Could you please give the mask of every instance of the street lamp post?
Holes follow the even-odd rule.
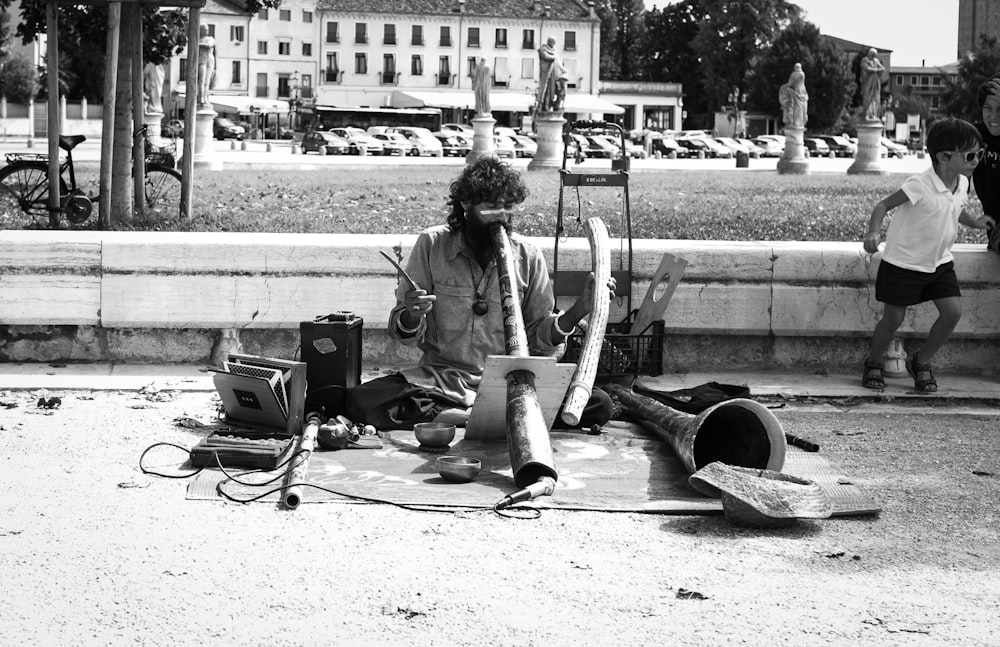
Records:
[[[732,91],[727,97],[731,110],[730,120],[733,122],[733,137],[745,137],[744,110],[748,95],[748,92],[741,92],[740,88],[734,87]]]

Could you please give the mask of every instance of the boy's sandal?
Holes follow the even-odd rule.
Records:
[[[908,359],[906,363],[907,372],[914,378],[914,387],[917,392],[924,393],[932,393],[938,391],[938,386],[935,378],[932,372],[932,364],[918,364],[918,355],[915,353],[912,358]]]
[[[873,363],[867,358],[865,359],[862,381],[863,387],[871,389],[884,390],[886,387],[883,372],[884,365],[880,363]]]

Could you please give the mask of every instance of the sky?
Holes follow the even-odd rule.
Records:
[[[928,0],[922,3],[911,0],[789,0],[803,9],[805,19],[814,24],[824,34],[892,51],[891,62],[892,66],[921,66],[925,60],[927,66],[943,65],[957,60],[958,0]],[[670,0],[644,0],[647,8],[671,4]]]

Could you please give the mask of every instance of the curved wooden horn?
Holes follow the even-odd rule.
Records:
[[[561,417],[565,423],[574,427],[578,425],[583,411],[591,395],[599,363],[609,314],[610,304],[605,288],[611,279],[610,252],[607,227],[600,218],[594,217],[588,219],[584,224],[585,233],[590,244],[595,278],[591,315],[581,350],[577,368],[569,388]]]
[[[512,371],[506,376],[507,388],[506,427],[509,453],[515,482],[519,487],[524,488],[545,481],[546,487],[539,490],[537,494],[550,494],[557,478],[548,431],[536,391],[534,373],[522,369]],[[491,227],[492,252],[496,261],[504,326],[506,355],[525,357],[530,355],[517,286],[515,282],[516,274],[509,240],[503,226],[498,223]],[[533,492],[530,497],[538,495]]]

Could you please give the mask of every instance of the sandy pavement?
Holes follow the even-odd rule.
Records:
[[[825,456],[884,506],[880,517],[805,521],[783,531],[736,529],[720,516],[676,516],[546,511],[536,520],[507,520],[489,512],[435,513],[364,504],[304,504],[293,512],[271,505],[184,500],[186,482],[143,475],[137,465],[142,450],[159,441],[192,447],[200,433],[173,423],[179,415],[209,420],[215,407],[211,392],[154,391],[0,391],[0,574],[0,646],[113,645],[568,645],[1000,645],[1000,521],[1000,410],[993,405],[865,405],[794,403],[774,411],[786,431],[819,441]],[[171,470],[185,457],[181,452],[156,454],[154,465]],[[63,401],[56,410],[39,409],[36,400],[56,396]]]

